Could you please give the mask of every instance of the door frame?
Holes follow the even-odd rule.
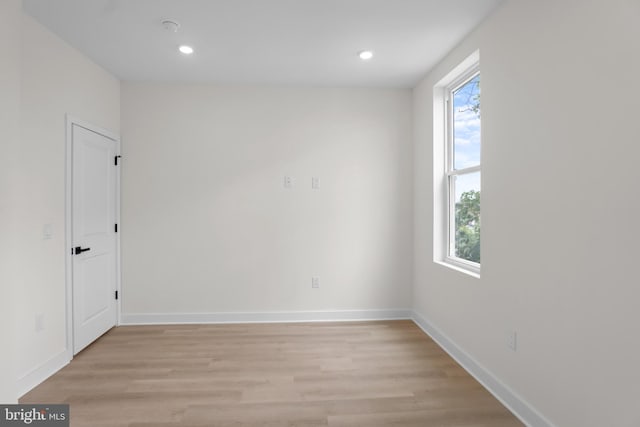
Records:
[[[74,354],[73,339],[73,267],[72,250],[73,246],[72,235],[72,205],[73,183],[72,179],[73,161],[73,126],[76,125],[101,135],[114,141],[116,145],[116,155],[120,155],[121,149],[120,136],[116,133],[92,124],[66,113],[66,148],[65,171],[65,281],[66,321],[66,352],[69,360],[73,359]],[[122,294],[121,289],[121,263],[120,238],[121,234],[120,217],[120,187],[121,183],[120,166],[116,171],[115,195],[116,199],[115,206],[115,220],[118,225],[118,231],[115,236],[116,242],[115,265],[116,288],[119,297],[116,301],[116,313],[115,326],[120,324]]]

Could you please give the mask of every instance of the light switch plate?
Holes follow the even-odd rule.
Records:
[[[45,224],[43,227],[43,239],[46,240],[51,239],[53,234],[53,225],[51,224]]]

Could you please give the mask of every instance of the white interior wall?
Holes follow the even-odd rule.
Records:
[[[634,363],[640,356],[636,339],[638,289],[634,285],[638,214],[635,116],[639,69],[637,51],[639,8],[635,0],[543,2],[509,1],[445,59],[414,92],[415,142],[415,309],[482,365],[559,426],[637,425],[640,420],[633,410],[640,382]],[[412,175],[407,93],[399,92],[298,89],[261,89],[125,84],[122,92],[125,153],[123,211],[126,312],[359,309],[408,306],[410,300]],[[3,242],[2,262],[14,235],[15,276],[1,286],[15,289],[16,316],[2,309],[3,338],[10,324],[19,325],[20,376],[45,365],[64,347],[64,114],[68,112],[112,130],[119,131],[119,83],[26,16],[21,23],[16,0],[1,3],[2,16],[10,17],[2,28],[0,74],[3,147],[18,140],[19,50],[23,50],[22,144],[6,150],[16,168],[2,167],[2,201],[12,200],[12,216],[4,203],[1,217],[17,220]],[[432,264],[432,87],[450,68],[480,47],[483,91],[483,268],[479,281]],[[2,351],[0,401],[15,401],[15,392],[3,379],[13,376],[7,351]],[[505,336],[507,330],[519,331],[518,352],[508,351]],[[284,173],[297,178],[292,191],[281,188]],[[53,223],[54,239],[42,241],[42,226]],[[310,276],[317,274],[321,280],[320,292],[310,291]],[[316,194],[309,187],[311,175],[319,175],[321,188]],[[159,232],[176,245],[155,248]],[[35,334],[35,316],[43,314],[45,330]],[[25,42],[18,43],[21,25]]]
[[[414,302],[416,311],[471,357],[556,425],[565,427],[640,426],[637,402],[640,391],[640,343],[636,338],[640,318],[637,270],[640,206],[637,188],[640,178],[637,122],[640,66],[638,51],[640,2],[628,0],[597,2],[544,0],[536,2],[508,1],[438,65],[414,91],[415,173],[415,269]],[[433,263],[433,168],[433,86],[457,64],[479,47],[482,91],[482,279],[476,279]],[[509,330],[518,331],[517,352],[507,349],[506,337]]]
[[[19,167],[11,183],[16,196],[13,202],[16,220],[13,231],[20,237],[12,249],[17,255],[14,264],[16,274],[13,281],[16,290],[14,323],[18,326],[18,392],[23,393],[66,360],[65,287],[65,115],[69,114],[118,133],[120,117],[119,81],[62,41],[28,15],[24,15],[18,19],[22,26],[22,54],[21,141],[14,159]],[[44,224],[52,224],[52,239],[43,239]],[[36,332],[36,319],[40,315],[45,329]]]
[[[0,14],[5,20],[0,29],[0,95],[0,149],[3,155],[3,164],[0,170],[0,296],[0,348],[0,403],[15,403],[17,398],[15,365],[16,351],[15,316],[14,307],[15,283],[13,277],[14,244],[18,239],[13,225],[15,219],[13,202],[15,191],[13,179],[19,167],[15,158],[20,136],[20,77],[21,1],[17,0],[0,1]]]
[[[122,83],[123,148],[122,193],[123,311],[125,320],[150,321],[169,318],[165,314],[297,312],[347,310],[402,309],[410,308],[412,249],[411,91],[403,90],[249,87],[201,85]],[[294,178],[293,189],[285,189],[283,183],[285,174]],[[311,276],[320,278],[320,289],[311,289]],[[313,175],[320,179],[320,190],[310,188]]]

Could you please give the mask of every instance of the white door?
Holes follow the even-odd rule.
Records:
[[[72,128],[72,259],[73,343],[74,355],[115,325],[116,321],[116,292],[117,288],[116,275],[116,181],[117,177],[114,162],[116,151],[116,141],[73,123]]]

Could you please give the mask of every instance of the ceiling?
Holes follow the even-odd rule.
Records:
[[[198,82],[371,87],[412,87],[453,47],[491,12],[501,0],[23,0],[27,12],[63,39],[122,80]],[[176,20],[181,26],[177,34],[166,30],[160,23],[165,19]],[[187,57],[176,50],[180,44],[192,45],[196,52]],[[367,49],[375,52],[374,58],[366,62],[359,59],[357,53]]]

